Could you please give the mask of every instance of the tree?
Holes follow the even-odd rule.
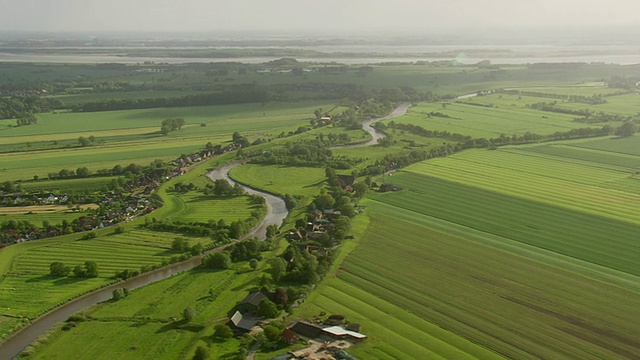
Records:
[[[123,288],[116,288],[118,289],[114,289],[112,293],[112,299],[113,301],[117,301],[127,296],[128,292],[127,289]]]
[[[220,338],[224,339],[233,337],[233,331],[228,325],[220,323],[222,324],[217,324],[214,329],[214,337]]]
[[[328,194],[322,194],[317,197],[313,202],[315,205],[317,209],[321,210],[332,209],[335,203],[335,199],[330,195]]]
[[[273,280],[275,281],[279,281],[286,273],[287,267],[287,263],[283,258],[279,257],[275,257],[275,258],[269,260],[269,266],[270,264],[269,272],[271,275]]]
[[[276,236],[278,232],[278,226],[274,224],[267,226],[266,231],[266,235],[267,239],[271,238]]]
[[[258,314],[267,318],[274,318],[278,316],[279,312],[277,307],[275,303],[274,303],[270,300],[266,298],[265,298],[260,301],[258,309]]]
[[[100,276],[99,275],[99,269],[97,263],[94,261],[85,261],[84,266],[85,276],[91,278]]]
[[[90,140],[82,136],[78,138],[78,141],[82,147],[85,147],[90,145]]]
[[[207,349],[206,348],[202,346],[198,346],[194,355],[193,360],[206,360],[210,359],[209,353]]]
[[[196,314],[194,309],[192,307],[188,307],[184,309],[182,314],[183,316],[183,318],[187,323],[192,321],[195,317]]]
[[[280,287],[276,289],[275,296],[275,302],[279,305],[286,306],[289,302],[289,298],[287,292],[288,291],[284,288]]]
[[[78,265],[73,268],[73,273],[75,277],[85,277],[86,275],[85,271],[83,267],[79,265]]]
[[[254,270],[257,269],[259,263],[257,259],[253,258],[249,261],[249,263],[250,267]]]
[[[205,268],[216,269],[227,269],[231,266],[231,261],[229,253],[225,251],[219,252],[213,253],[208,255],[203,258],[202,262]]]
[[[271,342],[276,342],[280,340],[282,332],[282,329],[281,329],[274,325],[271,324],[264,327],[264,334],[267,340]]]
[[[54,262],[50,264],[50,275],[54,277],[62,277],[67,275],[70,273],[71,269],[63,263],[61,262]]]
[[[627,121],[619,127],[617,128],[615,133],[616,135],[625,137],[629,136],[633,136],[637,131],[637,127],[634,122],[630,121]]]
[[[90,170],[86,167],[81,167],[76,170],[76,176],[80,178],[85,178],[89,176],[90,174]]]

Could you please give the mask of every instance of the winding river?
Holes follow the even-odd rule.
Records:
[[[8,360],[16,358],[21,351],[56,324],[65,320],[70,316],[89,307],[112,298],[113,290],[120,288],[135,289],[167,278],[196,267],[201,264],[202,255],[145,273],[130,279],[112,284],[81,296],[70,301],[40,316],[29,325],[16,333],[11,337],[0,344],[0,360]],[[270,225],[280,226],[288,214],[283,198],[241,184],[246,192],[264,197],[267,205],[267,214],[261,223],[243,238],[255,236],[261,239],[266,239],[266,228]],[[384,117],[370,119],[363,122],[363,129],[373,136],[370,141],[363,143],[341,146],[333,149],[374,145],[386,134],[370,126],[375,122],[404,115],[407,111],[410,105],[404,104],[395,109],[392,113]],[[232,185],[236,183],[229,175],[229,171],[236,166],[242,166],[241,162],[235,162],[210,171],[207,176],[213,180],[226,178]],[[207,252],[220,251],[234,243],[230,243]]]

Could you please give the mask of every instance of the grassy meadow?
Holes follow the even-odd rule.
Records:
[[[247,294],[253,285],[254,274],[244,262],[230,270],[220,271],[193,270],[131,292],[129,296],[117,302],[109,302],[98,305],[84,312],[90,319],[79,323],[72,331],[52,330],[53,334],[43,337],[30,358],[37,359],[62,359],[69,355],[70,348],[86,356],[98,359],[110,359],[116,356],[126,359],[167,359],[192,358],[198,345],[204,345],[211,348],[210,352],[220,358],[233,355],[238,351],[239,340],[219,341],[213,337],[214,325],[219,323],[229,315],[227,311]],[[195,310],[196,316],[190,323],[182,322],[182,311],[189,306]]]

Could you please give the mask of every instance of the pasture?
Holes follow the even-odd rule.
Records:
[[[317,194],[320,189],[324,187],[324,182],[326,178],[324,169],[307,167],[293,167],[274,165],[244,164],[244,165],[236,167],[230,172],[230,176],[235,180],[269,192],[281,195],[289,194],[293,195],[310,196]]]
[[[211,196],[206,196],[198,191],[193,191],[186,194],[176,195],[176,197],[182,206],[169,217],[174,220],[189,222],[207,222],[213,219],[217,221],[223,219],[228,224],[237,220],[243,220],[249,218],[256,205],[252,204],[249,196],[242,196],[230,198],[215,198]]]
[[[556,132],[565,132],[572,129],[585,127],[585,124],[573,122],[574,116],[564,114],[548,113],[532,109],[524,108],[524,101],[516,106],[498,107],[491,107],[475,106],[456,102],[445,105],[438,103],[426,103],[410,108],[409,113],[398,119],[393,119],[397,123],[406,123],[420,126],[429,130],[445,131],[467,135],[477,138],[490,138],[499,137],[501,133],[510,136],[515,134],[522,135],[528,132],[537,134],[546,135]],[[498,95],[490,95],[482,97],[484,101],[489,101],[489,97],[498,100]],[[431,112],[443,114],[443,116],[429,116]],[[475,97],[470,100],[475,102]],[[391,121],[387,120],[387,124]]]
[[[33,359],[47,359],[63,357],[71,351],[98,359],[111,359],[114,355],[125,358],[164,359],[191,358],[198,345],[212,346],[211,353],[221,357],[233,355],[239,347],[239,340],[232,339],[222,342],[212,338],[214,325],[226,319],[228,309],[245,296],[252,285],[255,274],[247,269],[247,264],[237,264],[233,269],[223,271],[193,270],[161,281],[131,292],[129,296],[116,302],[105,302],[85,311],[91,320],[78,322],[78,326],[70,331],[54,330],[31,350]],[[182,311],[188,306],[192,307],[197,315],[190,323],[182,321]]]

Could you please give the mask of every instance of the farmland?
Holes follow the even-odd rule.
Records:
[[[6,128],[0,131],[5,145],[12,146],[28,143],[34,148],[44,141],[50,148],[54,140],[64,145],[64,141],[72,141],[73,147],[35,151],[24,147],[24,151],[0,154],[0,174],[7,180],[31,179],[35,174],[44,179],[50,172],[57,172],[70,164],[75,168],[85,166],[93,171],[131,163],[147,164],[156,159],[171,160],[183,154],[202,149],[207,142],[217,143],[230,141],[232,132],[238,131],[251,138],[274,138],[284,131],[288,132],[308,123],[314,109],[320,107],[331,108],[326,103],[304,102],[280,106],[255,104],[240,106],[236,105],[205,107],[119,111],[93,113],[72,113],[42,114],[37,126]],[[184,118],[186,123],[184,128],[167,136],[161,136],[159,132],[161,120],[172,117]],[[88,147],[79,147],[77,139],[81,137],[94,136],[101,143]]]
[[[38,123],[15,127],[15,119],[0,120],[0,176],[29,192],[93,194],[104,191],[118,176],[103,171],[104,177],[94,176],[97,171],[131,163],[146,165],[157,159],[167,162],[204,148],[205,144],[228,146],[235,131],[247,137],[250,146],[231,147],[221,156],[177,170],[189,172],[174,178],[164,175],[148,195],[160,209],[115,228],[95,230],[96,238],[83,240],[80,233],[12,245],[0,250],[0,340],[40,313],[75,296],[116,280],[114,274],[125,269],[136,271],[172,261],[183,254],[170,248],[176,238],[211,246],[212,239],[148,229],[151,222],[202,223],[223,220],[228,223],[248,218],[256,207],[247,196],[215,197],[201,191],[210,181],[204,175],[213,167],[241,159],[249,162],[230,171],[232,179],[279,195],[294,194],[297,205],[284,224],[287,231],[308,214],[309,203],[316,195],[343,191],[327,184],[325,166],[309,167],[251,164],[252,157],[319,139],[347,135],[351,143],[366,141],[370,136],[355,127],[336,124],[310,129],[323,109],[335,117],[348,110],[391,108],[392,104],[417,102],[404,117],[387,120],[443,132],[434,136],[388,127],[388,143],[370,147],[332,148],[332,156],[343,161],[337,173],[358,175],[374,164],[383,172],[396,169],[400,156],[443,148],[451,150],[430,159],[370,180],[403,187],[399,192],[379,193],[370,190],[361,202],[365,212],[355,218],[349,234],[356,238],[342,242],[333,269],[288,320],[318,318],[321,312],[347,315],[348,321],[360,323],[369,339],[352,350],[359,358],[632,358],[640,356],[640,335],[633,319],[639,318],[640,248],[636,240],[640,225],[639,136],[605,137],[465,150],[452,132],[475,138],[521,137],[527,134],[548,135],[586,128],[619,127],[622,121],[586,123],[575,121],[576,115],[533,109],[532,104],[554,101],[554,95],[606,96],[607,104],[592,105],[561,100],[558,107],[636,116],[635,94],[607,87],[596,79],[637,72],[637,67],[610,67],[605,65],[505,66],[499,69],[409,64],[374,66],[366,74],[355,67],[337,67],[334,75],[329,65],[296,76],[275,71],[265,75],[250,67],[246,74],[233,69],[225,76],[210,75],[207,65],[157,65],[162,71],[151,77],[134,65],[112,69],[113,79],[130,80],[137,90],[101,93],[86,84],[55,96],[68,104],[178,96],[236,86],[253,81],[278,100],[258,103],[85,112],[73,112],[63,108],[35,114]],[[53,330],[32,353],[32,358],[60,358],[71,348],[90,357],[191,358],[199,344],[221,357],[232,357],[241,347],[239,340],[212,341],[213,326],[227,317],[236,302],[252,287],[290,285],[270,282],[266,261],[285,250],[280,246],[265,255],[255,272],[244,261],[224,271],[195,270],[134,291],[126,299],[99,305],[72,331]],[[48,267],[56,260],[72,267],[96,260],[101,271],[98,278],[51,278]],[[86,166],[93,174],[86,178],[43,180],[53,173]],[[545,95],[500,92],[457,100],[451,95],[510,87]],[[22,215],[34,222],[71,220],[69,213],[33,214]],[[162,120],[184,118],[184,126],[164,135],[159,131]],[[198,313],[190,325],[175,321],[187,305]],[[409,86],[434,93],[412,97],[389,88]],[[108,75],[79,66],[75,73],[91,73],[97,78]],[[160,84],[173,90],[148,91],[138,89]],[[434,94],[447,96],[428,103],[417,99],[435,99]],[[73,75],[52,67],[62,77]],[[83,147],[81,137],[94,139]]]

